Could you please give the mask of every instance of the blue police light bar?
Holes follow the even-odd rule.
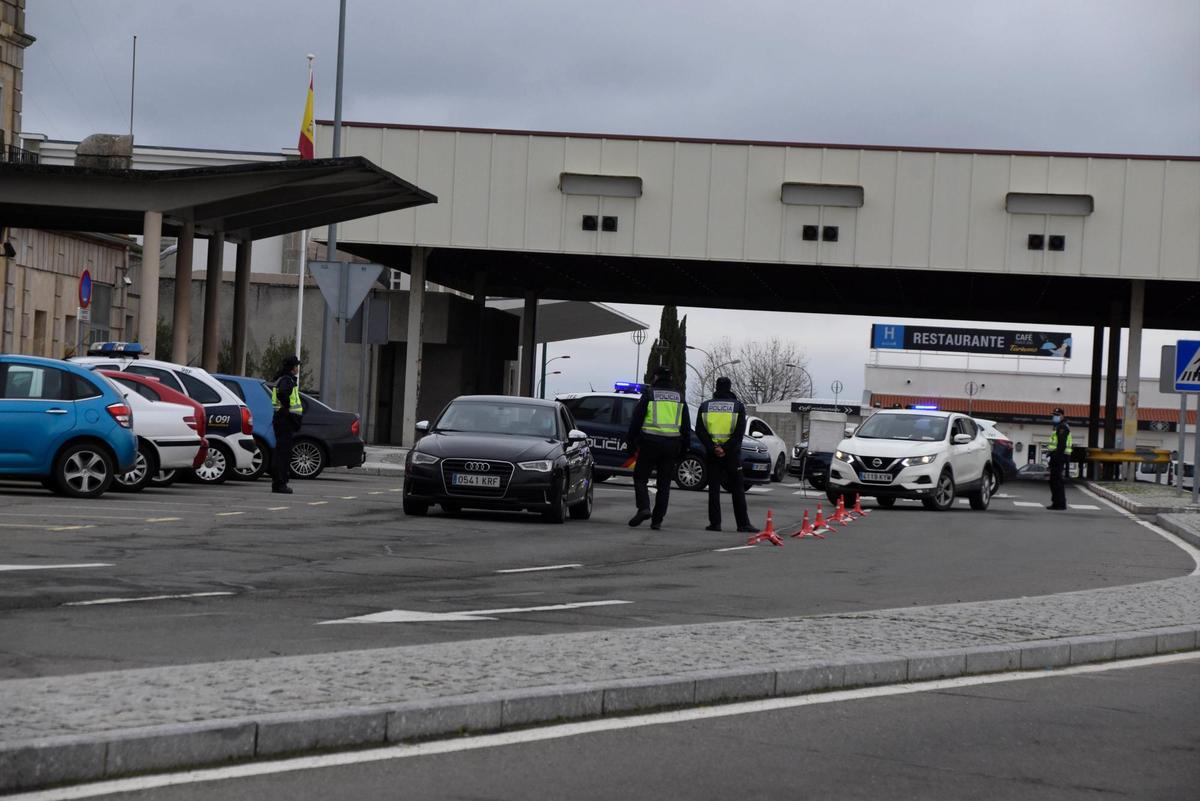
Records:
[[[94,356],[101,356],[124,355],[136,358],[146,352],[140,343],[114,342],[103,342],[101,343],[93,343],[88,350],[88,354]]]
[[[641,394],[643,388],[641,384],[636,382],[616,382],[614,386],[614,392],[626,394]]]
[[[914,410],[927,410],[931,411],[938,410],[938,406],[935,404],[919,404],[911,407]]]

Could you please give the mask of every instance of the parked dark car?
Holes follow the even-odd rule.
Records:
[[[586,433],[577,429],[568,409],[556,401],[504,396],[462,396],[450,402],[432,425],[427,420],[417,424],[418,431],[424,433],[407,456],[403,501],[404,514],[422,516],[435,503],[451,514],[465,508],[524,510],[539,512],[547,522],[562,523],[566,518],[589,519],[593,504],[593,460]]]
[[[1019,480],[1042,481],[1049,481],[1050,471],[1048,466],[1037,462],[1031,462],[1023,465],[1016,470],[1015,478]]]
[[[812,488],[821,491],[826,489],[833,453],[829,452],[808,452],[805,444],[798,444],[793,446],[792,459],[787,469],[788,474],[807,481]]]
[[[300,479],[315,479],[327,467],[360,467],[365,460],[365,446],[361,436],[360,422],[357,414],[335,410],[303,391],[301,395],[304,412],[301,427],[296,433],[291,456],[291,474]],[[252,469],[237,471],[238,478],[254,480],[267,471],[275,440],[271,425],[273,413],[270,400],[270,389],[262,379],[220,374],[216,378],[247,404],[252,412],[253,433],[258,449]]]
[[[574,393],[561,395],[556,398],[569,409],[579,428],[588,435],[588,443],[596,458],[596,480],[603,481],[615,475],[632,475],[636,459],[627,452],[626,438],[632,413],[640,396],[641,384],[619,383],[615,392]],[[746,487],[770,482],[773,465],[768,447],[751,436],[745,436],[742,447],[742,466]],[[678,461],[675,482],[681,489],[699,491],[707,486],[707,474],[703,447],[693,430],[689,452]],[[690,411],[694,422],[697,409],[691,406]]]
[[[992,473],[995,483],[992,489],[993,494],[1004,481],[1012,480],[1017,478],[1018,469],[1014,457],[1014,443],[1008,436],[998,429],[994,421],[978,418],[973,418],[991,444],[993,469]]]

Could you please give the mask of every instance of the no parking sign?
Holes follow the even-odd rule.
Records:
[[[92,296],[92,279],[89,270],[85,269],[82,273],[80,278],[78,291],[79,307],[82,309],[88,309]]]

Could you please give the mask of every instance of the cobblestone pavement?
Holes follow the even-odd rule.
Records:
[[[529,637],[516,637],[289,657],[0,681],[0,742],[273,713],[398,703],[470,694],[673,675],[744,667],[779,665],[988,645],[1011,644],[1059,637],[1106,634],[1200,623],[1200,575],[1126,586],[1019,599],[895,609],[850,614]]]

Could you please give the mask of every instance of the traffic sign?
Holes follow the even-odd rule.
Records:
[[[86,323],[90,324],[91,321],[90,308],[80,306],[77,313],[78,321],[81,323]]]
[[[308,266],[335,318],[347,320],[355,314],[370,290],[384,269],[382,265],[325,261],[309,261]],[[343,293],[343,271],[345,275],[345,292]]]
[[[1178,340],[1175,349],[1175,376],[1174,387],[1177,392],[1200,392],[1200,340]]]
[[[78,291],[79,307],[86,310],[89,306],[92,298],[92,279],[89,270],[85,269],[80,276]]]

